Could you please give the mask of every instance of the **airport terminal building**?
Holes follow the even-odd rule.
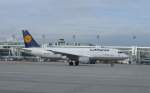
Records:
[[[22,52],[22,48],[24,48],[24,43],[22,42],[14,42],[10,41],[12,42],[0,42],[0,60],[6,60],[4,61],[15,60],[13,61],[22,60],[31,60],[32,58],[32,62],[34,60],[39,60],[39,57],[36,57],[32,55],[28,54],[23,51]],[[121,51],[129,55],[128,65],[129,64],[150,64],[150,47],[146,47],[130,46],[102,46],[105,47],[119,49]],[[74,46],[74,47],[85,46],[85,44],[76,43],[72,43],[70,44],[65,42],[64,39],[60,39],[56,42],[42,45],[44,46],[42,47],[52,47],[59,46],[63,47]],[[94,46],[91,44],[86,44],[86,46]]]

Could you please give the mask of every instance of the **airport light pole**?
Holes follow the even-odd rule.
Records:
[[[12,34],[12,37],[13,41],[16,41],[16,37],[15,34]]]
[[[12,33],[12,38],[13,42],[18,43],[19,41],[14,33],[13,35]]]
[[[134,34],[132,38],[134,39],[132,40],[136,40],[136,36]]]
[[[132,51],[133,53],[132,54],[132,58],[133,60],[131,61],[135,61],[136,64],[138,61],[138,53],[136,41],[137,38],[136,35],[133,35],[132,38],[134,42],[134,46]]]
[[[98,45],[100,45],[100,35],[98,35],[96,36]]]
[[[75,46],[76,40],[76,35],[74,35],[72,36],[74,44]]]
[[[42,34],[43,46],[44,48],[44,44],[47,43],[45,41],[45,37],[47,37],[43,34]]]

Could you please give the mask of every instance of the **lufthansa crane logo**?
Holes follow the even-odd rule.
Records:
[[[25,43],[30,43],[32,41],[32,37],[29,35],[27,35],[24,37]]]

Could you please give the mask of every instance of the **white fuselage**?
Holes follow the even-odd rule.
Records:
[[[119,50],[115,49],[105,48],[98,47],[100,48],[98,48],[94,47],[96,48],[92,48],[86,47],[88,48],[84,47],[86,48],[76,47],[71,48],[73,47],[51,47],[49,48],[45,48],[45,50],[50,51],[55,51],[59,53],[66,54],[74,55],[76,56],[83,57],[87,57],[97,59],[104,59],[108,60],[107,59],[109,60],[114,59],[118,60],[121,59],[125,59],[129,57],[127,55],[123,53],[119,53]]]
[[[26,50],[24,51],[33,55],[42,57],[55,58],[65,58],[64,56],[68,57],[65,55],[71,55],[81,57],[86,57],[91,59],[106,60],[120,60],[127,59],[128,57],[127,55],[123,53],[119,53],[119,50],[115,49],[106,48],[98,47],[50,47],[46,48],[23,48],[23,50]]]

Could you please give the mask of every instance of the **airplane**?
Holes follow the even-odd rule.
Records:
[[[81,63],[86,63],[95,64],[97,60],[110,61],[118,61],[128,59],[128,55],[119,51],[118,49],[108,48],[97,46],[92,47],[90,46],[83,46],[85,47],[80,46],[60,47],[62,46],[55,47],[51,47],[41,48],[39,44],[38,44],[27,30],[23,30],[23,35],[25,46],[24,50],[29,51],[29,53],[40,56],[46,56],[50,58],[63,58],[67,59],[68,62],[70,66],[74,66],[72,65],[78,66],[80,62]]]
[[[70,66],[74,65],[76,66],[80,64],[78,63],[86,63],[95,64],[97,60],[105,61],[109,61],[114,62],[127,59],[128,58],[128,54],[127,56],[125,53],[123,53],[116,49],[104,48],[100,47],[90,48],[86,47],[88,48],[84,47],[86,48],[75,47],[71,48],[70,46],[70,48],[66,47],[67,48],[63,47],[64,48],[60,47],[53,47],[49,48],[50,47],[46,48],[45,49],[45,50],[50,51],[56,54],[61,54],[62,56],[66,56],[68,58],[68,62]]]

